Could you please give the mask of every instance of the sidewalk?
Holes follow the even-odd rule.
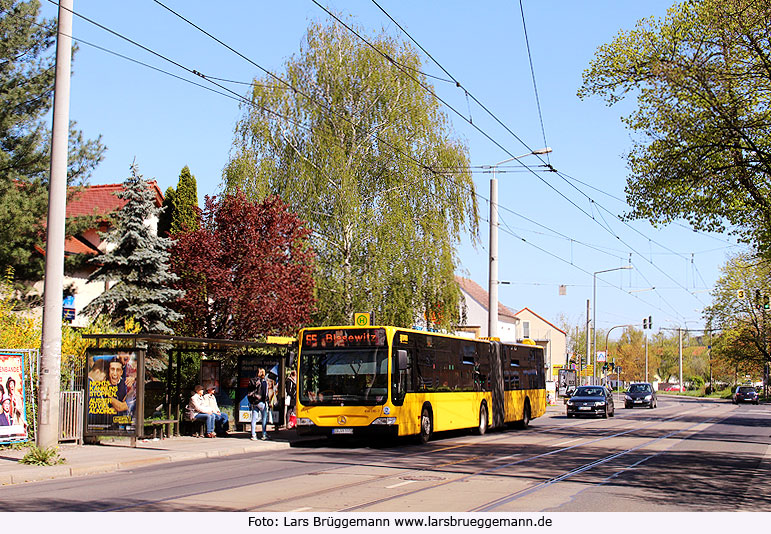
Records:
[[[103,473],[161,463],[195,460],[199,459],[275,450],[288,449],[291,441],[296,440],[296,432],[292,430],[281,430],[269,433],[270,441],[251,441],[249,432],[235,432],[226,437],[212,439],[183,436],[160,440],[138,440],[135,448],[131,447],[129,438],[107,438],[98,445],[82,445],[64,443],[59,445],[59,455],[67,461],[63,464],[52,466],[37,466],[17,463],[28,450],[0,450],[0,484],[4,485],[68,477]]]

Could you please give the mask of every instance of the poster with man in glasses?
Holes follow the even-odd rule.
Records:
[[[114,350],[94,351],[90,352],[87,357],[88,377],[88,384],[86,402],[86,433],[115,433],[119,434],[132,433],[136,430],[137,370],[137,354],[133,350]]]

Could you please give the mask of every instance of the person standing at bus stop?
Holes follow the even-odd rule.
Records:
[[[268,438],[266,429],[267,425],[267,403],[268,387],[265,378],[265,370],[260,368],[256,377],[250,379],[249,386],[247,393],[247,399],[250,405],[251,417],[251,440],[256,440],[256,425],[258,416],[261,418],[262,430],[261,440],[267,440]]]

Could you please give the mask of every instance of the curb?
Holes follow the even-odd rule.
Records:
[[[53,466],[38,466],[18,464],[14,465],[0,476],[0,485],[10,485],[56,479],[109,473],[124,469],[131,469],[167,463],[190,461],[196,460],[287,449],[292,445],[288,442],[274,442],[262,442],[254,446],[241,446],[235,445],[229,448],[223,449],[192,451],[170,451],[166,449],[142,458],[111,461],[103,461],[90,465],[83,465],[83,461],[74,460],[75,465],[62,464]],[[115,448],[114,453],[117,459],[126,449]],[[104,453],[106,449],[99,451]],[[18,471],[9,473],[7,471]]]

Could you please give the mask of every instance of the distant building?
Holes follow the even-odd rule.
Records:
[[[518,341],[527,338],[531,339],[538,345],[544,347],[545,353],[545,362],[548,367],[547,376],[547,381],[556,381],[558,369],[565,365],[567,350],[567,333],[552,323],[526,307],[515,314],[521,328],[521,336]]]
[[[547,382],[556,381],[558,369],[562,367],[566,361],[567,341],[567,333],[527,307],[515,312],[499,302],[498,309],[498,336],[502,341],[521,342],[525,339],[530,339],[544,348]],[[459,334],[471,337],[488,337],[489,293],[475,282],[467,278],[456,276],[455,278],[462,292],[461,313],[464,323],[456,329]]]
[[[65,241],[65,258],[83,254],[84,259],[97,256],[113,248],[99,235],[110,230],[111,216],[125,205],[126,201],[117,197],[115,194],[123,190],[123,184],[106,184],[75,188],[71,189],[72,197],[67,200],[66,218],[93,216],[97,219],[95,224],[75,236],[67,237]],[[73,269],[69,269],[65,272],[63,292],[63,300],[65,308],[74,308],[75,319],[70,323],[75,326],[86,326],[90,320],[80,313],[85,306],[109,287],[109,283],[101,282],[87,282],[87,277],[98,267],[87,261],[82,261]],[[150,181],[149,185],[154,194],[156,207],[160,207],[165,199],[156,181]],[[41,295],[44,288],[44,281],[38,281],[32,286]],[[145,223],[157,230],[157,217],[153,217]],[[38,253],[45,254],[45,249],[38,248]],[[43,313],[41,308],[37,313]]]
[[[465,324],[458,329],[474,335],[471,337],[488,337],[489,293],[471,279],[457,276],[455,278],[462,292],[461,317],[465,318]],[[498,337],[503,341],[517,342],[517,324],[519,320],[513,311],[499,302],[498,307]]]

